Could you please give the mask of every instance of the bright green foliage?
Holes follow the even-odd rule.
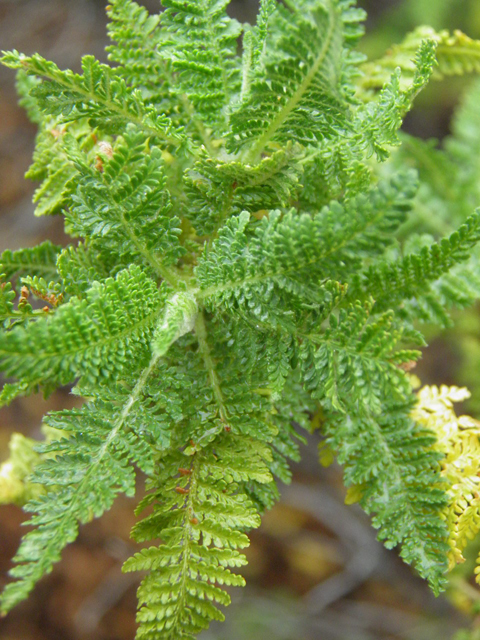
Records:
[[[360,106],[351,115],[351,120],[345,124],[345,130],[341,136],[321,143],[317,152],[310,157],[305,169],[305,188],[300,196],[308,205],[317,207],[342,194],[353,195],[368,188],[371,182],[372,165],[367,161],[373,156],[382,163],[387,159],[392,148],[400,144],[398,132],[404,117],[410,109],[415,98],[430,79],[435,61],[435,42],[426,40],[421,43],[412,63],[414,71],[412,81],[407,87],[402,86],[400,70],[396,70],[376,96],[371,96],[371,100]]]
[[[74,139],[83,152],[87,152],[90,161],[95,157],[94,138],[90,128],[83,119],[77,122],[66,124],[60,128],[56,128],[52,121],[46,122],[39,130],[33,163],[25,175],[29,179],[42,181],[41,186],[35,191],[34,200],[37,204],[35,215],[39,216],[59,213],[62,209],[70,205],[70,198],[75,186],[73,179],[76,175],[72,160],[63,150],[63,141],[67,134]]]
[[[13,317],[15,313],[14,309],[13,302],[16,296],[10,283],[5,282],[5,276],[2,274],[0,278],[0,319],[3,323]]]
[[[480,211],[468,219],[459,229],[439,242],[424,247],[417,253],[412,253],[397,261],[387,262],[366,270],[363,279],[359,277],[353,295],[358,296],[362,288],[366,294],[374,297],[379,311],[390,307],[397,301],[415,298],[415,305],[423,303],[423,298],[433,294],[428,289],[428,284],[436,281],[458,263],[466,261],[470,257],[472,248],[476,246],[480,238]]]
[[[269,21],[276,8],[276,0],[260,0],[260,7],[256,25],[246,32],[242,43],[244,50],[242,75],[243,79],[242,84],[242,97],[248,87],[256,67],[265,49],[269,32]]]
[[[293,140],[309,145],[327,138],[333,138],[335,132],[344,126],[350,95],[350,87],[345,81],[350,72],[351,59],[345,49],[355,43],[362,30],[354,28],[355,22],[363,17],[362,11],[352,9],[352,2],[346,1],[339,2],[303,0],[289,4],[289,9],[278,5],[270,21],[271,29],[275,34],[260,55],[256,68],[251,69],[247,88],[243,92],[243,99],[233,112],[231,118],[232,131],[229,140],[230,148],[236,150],[245,148],[249,143],[253,143],[246,156],[255,160],[270,142]]]
[[[83,74],[79,75],[69,71],[62,71],[52,62],[47,61],[37,54],[27,57],[14,51],[3,56],[3,63],[12,68],[21,69],[26,72],[46,79],[33,92],[40,108],[48,115],[54,117],[63,116],[66,122],[77,121],[85,117],[89,118],[90,122],[104,131],[116,131],[119,127],[133,121],[146,134],[156,136],[169,143],[178,145],[181,139],[173,127],[169,118],[158,114],[154,108],[145,104],[139,91],[129,90],[125,82],[108,65],[103,65],[90,56],[85,56],[82,62]]]
[[[242,483],[252,481],[268,484],[273,479],[264,461],[270,459],[270,451],[248,439],[222,435],[214,445],[189,455],[178,453],[168,456],[163,462],[161,472],[154,482],[154,487],[162,487],[144,501],[145,506],[154,503],[154,512],[135,527],[133,534],[135,539],[142,542],[157,537],[159,527],[165,532],[162,546],[144,549],[124,564],[124,571],[145,570],[151,571],[141,584],[138,593],[141,606],[138,617],[141,625],[138,637],[153,640],[160,633],[166,638],[190,638],[208,626],[210,619],[224,620],[224,616],[213,604],[229,605],[231,597],[220,587],[224,585],[242,586],[245,580],[229,570],[246,564],[245,556],[239,551],[250,543],[244,531],[259,526],[260,519],[254,504],[242,489]]]
[[[434,435],[410,417],[414,399],[406,371],[419,356],[417,347],[425,345],[417,319],[445,323],[449,306],[464,306],[480,296],[480,279],[476,272],[480,193],[475,192],[476,174],[462,158],[472,154],[466,122],[476,112],[472,101],[449,151],[463,167],[448,175],[453,162],[438,150],[398,135],[404,117],[431,76],[443,41],[429,31],[412,53],[406,76],[396,69],[380,89],[357,98],[360,55],[355,51],[363,15],[350,0],[262,1],[257,25],[242,27],[226,15],[226,0],[164,0],[164,11],[154,17],[132,0],[114,0],[108,8],[111,67],[85,56],[82,76],[63,70],[37,55],[5,54],[3,63],[19,70],[20,100],[40,129],[30,177],[42,181],[36,195],[38,214],[61,213],[73,242],[62,249],[48,243],[0,256],[0,368],[9,379],[0,395],[2,405],[17,396],[70,384],[85,403],[78,409],[49,414],[44,420],[56,433],[35,454],[35,470],[26,484],[33,498],[26,506],[34,528],[25,536],[1,604],[5,613],[24,598],[77,535],[79,525],[101,515],[120,493],[134,495],[137,468],[147,477],[148,494],[139,506],[152,508],[132,533],[137,541],[156,541],[129,560],[124,569],[148,571],[139,590],[138,637],[148,640],[195,638],[231,599],[223,587],[244,584],[235,570],[243,565],[248,530],[260,524],[260,514],[279,498],[278,481],[290,481],[289,460],[299,460],[300,429],[310,429],[310,415],[321,410],[323,434],[345,468],[345,483],[361,489],[361,502],[388,547],[397,546],[437,593],[445,584],[448,533],[443,516],[446,500]],[[462,207],[439,238],[417,234],[419,203],[434,197],[434,185],[453,191],[438,220],[444,224],[457,197]],[[439,173],[418,181],[413,158],[426,150]],[[378,168],[404,140],[394,159]],[[466,66],[450,59],[450,70]],[[244,28],[243,53],[237,45]],[[469,198],[458,198],[468,184]]]
[[[359,85],[363,91],[381,88],[396,68],[401,68],[403,76],[403,82],[409,83],[416,69],[411,61],[421,42],[427,39],[436,43],[436,51],[437,65],[434,71],[434,78],[441,79],[445,76],[466,74],[480,71],[480,41],[474,40],[457,30],[452,34],[445,30],[438,32],[429,27],[420,27],[408,34],[403,42],[392,47],[382,59],[365,63],[362,67],[364,74],[359,80]]]
[[[78,523],[86,523],[110,508],[117,494],[122,492],[132,496],[135,489],[135,472],[131,463],[138,463],[140,467],[147,470],[153,468],[153,463],[148,464],[150,450],[141,434],[136,433],[135,424],[137,417],[134,407],[141,389],[138,382],[131,395],[126,395],[123,405],[116,405],[123,394],[118,390],[115,399],[115,403],[104,400],[98,403],[93,402],[85,409],[49,415],[46,425],[62,430],[68,430],[69,437],[56,440],[39,450],[50,458],[38,466],[32,478],[34,488],[39,482],[47,492],[27,504],[27,510],[36,513],[29,522],[37,527],[26,536],[15,558],[19,564],[11,573],[22,579],[8,585],[3,594],[4,607],[8,609],[24,599],[41,576],[50,572],[64,546],[76,538],[78,531]]]
[[[0,336],[0,356],[2,360],[2,368],[8,375],[20,378],[33,389],[41,383],[49,386],[67,384],[80,376],[90,382],[116,376],[130,363],[133,353],[137,359],[144,353],[151,338],[153,328],[160,312],[162,298],[153,282],[135,265],[130,270],[122,271],[116,279],[109,278],[102,283],[95,282],[82,300],[74,298],[59,307],[46,321],[35,323],[28,327],[18,326]]]
[[[300,187],[299,180],[303,170],[302,164],[305,154],[300,146],[288,144],[284,148],[277,150],[253,166],[237,161],[222,162],[203,154],[185,177],[185,185],[187,201],[185,215],[191,221],[199,235],[207,234],[217,231],[230,215],[247,210],[253,213],[264,210],[268,210],[279,205],[287,206]]]
[[[54,245],[50,241],[46,241],[36,247],[27,249],[22,249],[15,251],[6,250],[0,256],[1,271],[5,274],[5,278],[11,279],[14,275],[17,278],[25,275],[52,278],[57,277],[56,260],[62,248]]]
[[[66,133],[74,137],[80,148],[88,154],[90,161],[94,158],[94,144],[95,136],[85,120],[81,119],[75,122],[59,124],[55,118],[48,118],[43,115],[33,94],[39,85],[39,79],[20,70],[17,75],[17,89],[21,97],[20,102],[26,109],[30,119],[38,125],[38,131],[35,150],[32,164],[26,174],[29,179],[43,181],[35,192],[34,201],[37,205],[35,215],[41,216],[57,213],[70,204],[69,198],[75,186],[71,180],[75,175],[75,170],[69,157],[63,150],[63,139]]]
[[[480,141],[480,115],[478,107],[480,98],[480,86],[477,80],[473,80],[463,97],[452,122],[452,133],[440,144],[435,140],[424,141],[402,134],[402,145],[381,172],[396,172],[398,167],[415,166],[419,171],[421,183],[409,220],[403,228],[402,235],[406,240],[406,254],[427,247],[465,222],[479,202],[480,167],[478,152]],[[453,326],[452,314],[461,326],[446,334],[452,350],[459,355],[459,364],[454,376],[463,384],[468,384],[473,395],[467,404],[473,415],[477,415],[480,398],[477,376],[480,359],[478,347],[478,329],[477,314],[473,310],[460,316],[454,309],[463,309],[472,305],[480,294],[480,256],[476,248],[467,261],[457,265],[442,277],[430,284],[424,295],[406,306],[408,312],[427,321],[449,327]]]
[[[415,175],[406,174],[365,194],[361,195],[344,205],[334,201],[315,215],[301,214],[293,210],[285,213],[274,211],[257,225],[252,236],[248,226],[250,217],[246,212],[228,222],[197,268],[197,276],[202,297],[209,303],[230,307],[234,300],[252,310],[255,315],[262,319],[274,312],[282,303],[281,296],[287,296],[285,312],[292,315],[292,296],[308,302],[320,301],[323,297],[321,282],[330,279],[346,282],[351,271],[361,265],[363,256],[382,253],[392,238],[392,233],[404,220],[409,207],[409,200],[415,192]]]
[[[66,217],[67,227],[72,235],[93,239],[101,238],[101,251],[116,253],[116,263],[128,265],[133,253],[139,253],[144,256],[145,264],[164,275],[163,265],[174,263],[184,252],[178,241],[180,220],[172,215],[168,194],[164,189],[166,180],[162,166],[161,152],[156,147],[149,152],[146,148],[144,135],[134,130],[129,126],[124,137],[118,137],[114,150],[107,147],[110,157],[106,157],[101,172],[85,163],[84,158],[72,139],[65,142],[72,144],[71,154],[75,159],[79,176],[76,193],[71,197],[71,205]]]
[[[142,7],[130,0],[116,1],[107,7],[107,13],[110,20],[108,27],[108,34],[113,44],[108,47],[109,60],[118,64],[117,70],[129,85],[137,89],[147,92],[150,101],[160,101],[161,91],[158,80],[164,69],[156,49],[160,41],[158,25],[159,21],[159,15],[151,15]]]
[[[331,421],[328,430],[330,444],[339,452],[338,459],[345,467],[345,479],[348,484],[361,485],[363,492],[360,504],[369,513],[374,513],[373,523],[379,530],[379,537],[389,549],[402,542],[401,556],[408,562],[414,563],[421,576],[427,578],[431,576],[433,567],[446,569],[448,548],[445,536],[445,525],[438,519],[438,510],[446,505],[445,494],[438,478],[436,467],[442,456],[429,449],[436,440],[430,431],[420,429],[407,414],[413,405],[413,400],[407,403],[395,402],[387,392],[383,398],[382,411],[377,413],[366,408],[359,411],[355,404],[346,415]],[[434,587],[435,592],[444,583],[441,579]]]
[[[184,95],[188,101],[187,110],[192,110],[194,119],[199,119],[198,127],[201,134],[204,125],[222,128],[229,103],[239,90],[240,74],[240,65],[236,52],[237,46],[236,41],[241,32],[241,26],[226,15],[225,8],[230,0],[163,0],[165,11],[161,14],[162,38],[158,54],[161,59],[170,61],[172,71],[177,79],[172,83],[171,92],[173,96],[178,95],[182,100]]]

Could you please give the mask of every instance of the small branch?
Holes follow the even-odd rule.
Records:
[[[309,591],[305,597],[305,603],[310,613],[319,614],[336,601],[344,597],[367,580],[380,564],[385,554],[384,550],[371,533],[355,516],[353,512],[327,492],[316,487],[315,489],[294,483],[293,485],[285,487],[282,492],[282,500],[287,503],[310,513],[332,531],[340,537],[346,548],[350,550],[352,556],[345,564],[345,570],[329,578]]]

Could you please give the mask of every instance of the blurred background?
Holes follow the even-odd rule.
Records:
[[[450,592],[436,599],[393,552],[384,551],[366,517],[354,506],[345,506],[340,470],[334,466],[324,470],[318,465],[317,440],[312,436],[303,451],[303,463],[295,468],[293,485],[283,489],[283,501],[266,515],[261,529],[253,533],[246,576],[248,588],[234,592],[226,623],[203,634],[201,640],[393,640],[472,640],[480,638],[480,590],[465,579],[469,568],[453,576]],[[121,564],[134,550],[128,535],[134,521],[132,500],[122,499],[103,519],[84,526],[77,542],[67,548],[52,575],[42,581],[31,598],[0,622],[1,640],[133,640],[135,633],[135,592],[138,576],[120,573]],[[79,69],[80,56],[88,53],[106,61],[105,1],[101,0],[0,0],[0,49],[15,48],[29,54],[37,51],[63,68]],[[32,158],[35,130],[16,103],[13,72],[0,67],[0,250],[32,245],[48,238],[59,244],[65,241],[60,217],[33,218],[31,199],[35,186],[22,178]],[[359,0],[369,14],[363,51],[374,58],[415,26],[427,23],[436,28],[462,29],[472,37],[480,38],[480,0]],[[460,319],[456,332],[445,332],[434,339],[416,372],[424,383],[467,384],[473,389],[469,410],[480,419],[480,315],[476,309]],[[406,130],[422,137],[444,138],[449,132],[451,115],[469,78],[431,84],[406,120]],[[7,456],[7,443],[13,430],[38,438],[41,418],[46,411],[73,405],[68,391],[60,391],[46,401],[39,397],[25,398],[0,411],[0,461]],[[23,514],[18,507],[0,507],[0,587],[4,582],[19,540]],[[257,10],[257,0],[232,0],[229,11],[241,21],[253,21]],[[144,0],[141,4],[156,12],[158,0]]]

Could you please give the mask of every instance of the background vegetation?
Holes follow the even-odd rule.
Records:
[[[379,545],[367,520],[355,507],[345,506],[338,469],[317,470],[316,441],[312,438],[291,487],[285,489],[283,502],[266,516],[261,530],[254,533],[247,576],[249,586],[230,609],[227,623],[206,633],[202,640],[331,640],[450,639],[459,631],[458,640],[480,638],[476,625],[476,612],[480,610],[480,592],[458,573],[448,594],[435,600],[424,583],[394,556]],[[77,543],[66,549],[64,560],[36,591],[35,595],[0,623],[0,637],[10,640],[120,640],[134,638],[135,592],[136,576],[120,574],[120,565],[132,552],[129,533],[133,520],[131,505],[125,498],[107,517],[84,528]],[[38,52],[62,66],[77,69],[80,56],[89,52],[104,60],[105,2],[89,0],[0,0],[0,44],[3,49],[17,48],[27,53]],[[22,180],[30,161],[35,131],[17,107],[11,72],[0,70],[0,249],[32,245],[45,238],[62,243],[62,225],[54,217],[32,218],[31,194],[34,186]],[[480,2],[474,0],[365,0],[358,3],[370,12],[363,49],[370,56],[380,55],[392,42],[398,42],[412,27],[427,23],[436,28],[461,29],[472,37],[480,37]],[[438,335],[416,371],[424,383],[468,384],[473,393],[468,410],[480,420],[480,309],[462,315],[454,331]],[[443,138],[448,134],[454,106],[471,79],[467,78],[431,84],[407,119],[406,128],[417,136]],[[0,413],[0,460],[4,455],[10,433],[16,429],[36,437],[42,413],[73,403],[66,393],[56,393],[47,402],[38,397],[22,399]],[[20,509],[4,506],[0,513],[0,568],[3,578],[18,544]],[[242,21],[252,20],[256,10],[256,0],[232,0],[231,11]],[[156,11],[157,0],[142,3]]]

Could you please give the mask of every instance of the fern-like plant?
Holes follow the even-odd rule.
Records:
[[[148,493],[137,510],[150,509],[131,534],[144,545],[125,565],[125,571],[147,571],[139,589],[138,639],[190,639],[224,614],[216,606],[229,604],[228,587],[244,584],[236,570],[244,564],[249,530],[260,525],[260,514],[278,499],[277,481],[289,482],[289,460],[298,460],[302,429],[310,429],[310,416],[321,408],[323,435],[345,469],[345,485],[359,487],[359,499],[387,547],[396,547],[438,593],[445,586],[452,534],[448,532],[449,477],[441,463],[446,454],[427,421],[412,412],[416,402],[407,373],[425,343],[417,321],[445,317],[445,309],[460,302],[444,282],[460,263],[465,270],[480,238],[480,212],[473,212],[452,234],[426,244],[401,234],[419,188],[415,171],[399,170],[380,180],[378,166],[400,142],[399,129],[416,96],[437,69],[437,50],[442,74],[472,71],[480,45],[462,36],[420,30],[389,58],[368,66],[356,50],[364,16],[352,0],[262,0],[256,26],[241,25],[226,14],[227,0],[163,0],[164,11],[153,17],[132,0],[114,0],[108,5],[111,67],[86,55],[80,76],[38,56],[4,53],[2,63],[17,70],[20,100],[39,129],[31,177],[42,182],[36,192],[37,215],[62,214],[73,244],[63,247],[48,244],[0,255],[0,366],[7,380],[0,395],[2,405],[18,396],[68,385],[85,401],[80,408],[46,415],[47,441],[37,446],[17,438],[12,445],[12,460],[1,468],[0,498],[24,503],[33,527],[22,542],[0,604],[4,614],[25,598],[77,534],[79,526],[109,509],[118,494],[134,495],[137,469],[146,474]]]

